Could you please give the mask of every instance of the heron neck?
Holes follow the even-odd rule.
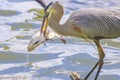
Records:
[[[56,32],[61,35],[66,35],[64,36],[68,35],[66,33],[66,23],[62,24],[60,24],[60,19],[62,18],[58,19],[54,19],[54,17],[50,22],[50,27]]]
[[[50,21],[50,27],[56,32],[61,35],[65,35],[66,36],[71,34],[71,31],[70,33],[71,30],[67,30],[71,28],[67,28],[71,26],[70,25],[67,21],[65,23],[61,24],[60,23],[61,18],[63,17],[64,11],[63,7],[60,8],[55,10],[56,11],[52,13]]]

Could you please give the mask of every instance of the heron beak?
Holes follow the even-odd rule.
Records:
[[[47,17],[44,17],[43,20],[41,30],[41,34],[42,32],[45,37],[46,34],[47,27],[49,23],[49,22]]]
[[[46,33],[47,27],[49,23],[49,21],[51,17],[51,15],[53,11],[52,10],[48,13],[50,14],[45,14],[43,18],[42,26],[41,28],[41,32],[45,37]]]

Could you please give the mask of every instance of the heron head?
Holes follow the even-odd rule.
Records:
[[[61,17],[61,15],[63,15],[63,8],[62,5],[61,6],[59,2],[52,2],[50,3],[46,6],[46,7],[44,11],[45,11],[45,14],[44,14],[42,23],[41,32],[45,33],[43,34],[45,35],[47,27],[50,21],[54,19],[55,20],[56,18],[56,21],[59,16]],[[55,16],[56,16],[56,17],[55,18]],[[61,14],[61,13],[62,13],[62,14]]]
[[[29,43],[27,49],[28,47],[28,51],[32,51],[33,50],[40,45],[46,42],[48,39],[40,34],[40,31],[39,31],[35,33],[32,37]]]

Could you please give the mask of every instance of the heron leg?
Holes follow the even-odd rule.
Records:
[[[101,45],[100,44],[99,40],[94,40],[94,41],[97,46],[99,54],[100,59],[91,70],[84,79],[85,80],[89,79],[88,78],[91,74],[96,68],[98,65],[99,65],[97,73],[94,80],[97,80],[97,78],[101,69],[103,65],[103,60],[105,56],[104,52]]]
[[[104,52],[100,43],[99,40],[94,40],[95,43],[98,49],[100,60],[99,61],[99,65],[97,73],[94,80],[97,80],[98,77],[102,67],[104,63],[104,60],[103,60],[105,56]]]
[[[97,80],[98,77],[100,72],[103,65],[103,60],[100,60],[100,61],[97,73],[94,80]]]
[[[87,80],[90,75],[94,70],[94,68],[95,70],[98,65],[100,61],[100,59],[91,70],[84,79],[85,80]]]

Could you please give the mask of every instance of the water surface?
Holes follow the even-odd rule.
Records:
[[[42,45],[35,50],[30,53],[28,53],[27,49],[27,46],[32,35],[40,28],[41,22],[42,21],[37,21],[32,19],[35,17],[34,13],[27,12],[31,9],[38,8],[42,8],[39,4],[34,1],[30,0],[0,0],[0,53],[0,80],[70,80],[69,75],[72,71],[76,71],[76,72],[80,73],[81,77],[85,77],[85,76],[90,70],[98,60],[98,55],[96,46],[92,43],[85,42],[84,40],[80,39],[81,40],[76,40],[68,38],[67,39],[67,43],[66,45],[62,44],[59,40],[49,41],[46,46]],[[105,63],[98,79],[99,80],[119,80],[120,78],[120,38],[116,38],[118,39],[104,40],[101,42],[105,51],[106,55],[105,59]],[[88,8],[90,7],[111,9],[116,10],[120,10],[120,0],[60,0],[62,5],[64,6],[65,12],[64,19],[63,17],[62,22],[64,22],[70,14],[72,11],[83,8]],[[91,75],[89,80],[93,80],[96,72],[96,69],[95,72]],[[27,65],[26,63],[26,59],[28,54],[29,54],[29,58]],[[47,4],[53,0],[45,0]]]

